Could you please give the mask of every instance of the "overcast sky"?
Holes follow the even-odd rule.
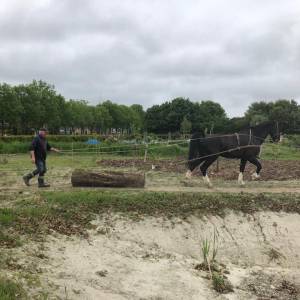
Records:
[[[189,98],[193,101],[210,99],[221,103],[229,116],[242,115],[251,102],[259,100],[294,99],[300,102],[300,2],[295,0],[205,0],[106,0],[1,0],[0,13],[0,81],[12,84],[28,83],[35,79],[40,79],[55,85],[57,91],[68,99],[85,99],[94,104],[106,99],[125,104],[140,103],[146,108],[180,96]]]

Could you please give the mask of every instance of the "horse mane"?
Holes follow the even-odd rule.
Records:
[[[250,128],[257,129],[259,129],[273,124],[273,122],[271,121],[265,121],[261,123],[253,126],[250,126]]]
[[[249,131],[250,129],[254,130],[256,129],[260,129],[270,125],[274,122],[271,121],[264,121],[256,125],[252,125],[248,124],[240,128],[240,132]]]

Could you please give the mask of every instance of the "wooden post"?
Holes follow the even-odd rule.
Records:
[[[72,167],[74,164],[73,165],[74,160],[74,149],[73,140],[72,143]]]
[[[145,146],[144,160],[145,163],[147,161],[148,147],[148,142]]]
[[[144,158],[144,162],[148,161],[147,160],[148,149],[147,134],[145,131],[144,135],[144,139],[145,149]]]

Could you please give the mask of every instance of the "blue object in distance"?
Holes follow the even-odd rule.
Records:
[[[94,145],[101,144],[99,143],[101,142],[96,139],[88,139],[90,140],[86,141],[86,144],[90,145]]]

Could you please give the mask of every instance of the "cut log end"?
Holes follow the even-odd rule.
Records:
[[[128,187],[143,188],[145,185],[145,173],[128,173],[108,171],[101,171],[93,172],[86,170],[75,170],[72,174],[71,180],[72,186],[77,187]]]

